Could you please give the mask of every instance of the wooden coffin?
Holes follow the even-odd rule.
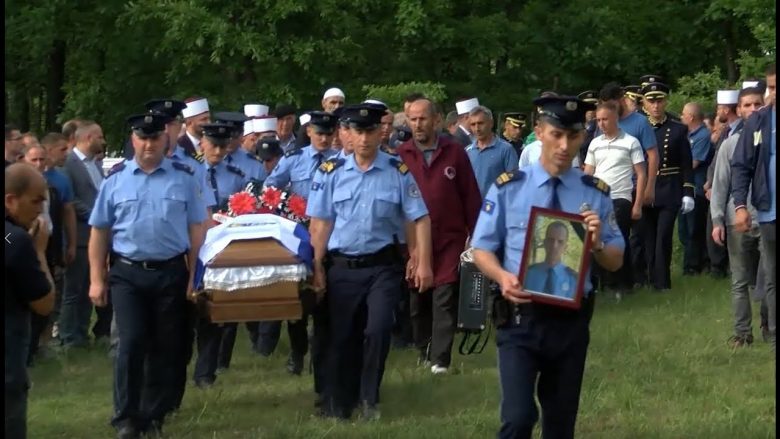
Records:
[[[205,301],[205,311],[212,323],[246,322],[259,321],[296,320],[301,319],[302,315],[302,306],[300,300],[288,301],[247,302],[217,303],[210,301]]]

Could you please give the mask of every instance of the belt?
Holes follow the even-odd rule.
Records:
[[[572,318],[577,316],[589,306],[590,306],[593,299],[593,293],[591,292],[584,296],[581,301],[581,305],[579,310],[568,309],[551,305],[535,303],[527,303],[514,306],[512,314],[515,319],[519,317],[540,316],[558,318]]]
[[[184,258],[183,258],[186,252],[166,260],[156,261],[135,261],[117,254],[113,254],[113,261],[122,263],[128,265],[139,267],[151,271],[159,270],[178,263],[184,263]]]
[[[363,255],[347,255],[334,251],[328,254],[330,265],[340,267],[352,269],[367,268],[378,266],[384,266],[397,264],[401,264],[400,256],[394,245],[388,245],[375,253]]]
[[[668,167],[666,168],[662,168],[658,170],[657,175],[660,176],[664,176],[677,175],[681,172],[679,167]]]

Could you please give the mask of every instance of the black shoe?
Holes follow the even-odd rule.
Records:
[[[162,427],[163,423],[159,420],[154,420],[149,423],[147,427],[143,432],[143,436],[146,437],[157,438],[162,437],[163,432]]]
[[[224,374],[224,373],[228,371],[229,368],[228,367],[220,366],[216,369],[215,373],[218,375]]]
[[[361,405],[361,416],[362,420],[367,422],[378,421],[380,418],[381,414],[379,410],[376,405],[363,401]]]
[[[325,402],[325,396],[322,394],[318,393],[315,398],[314,405],[315,408],[320,408],[324,406]]]
[[[301,375],[303,369],[304,361],[303,356],[291,353],[288,358],[286,365],[287,372],[293,375]]]
[[[260,346],[252,345],[252,351],[256,354],[265,357],[269,357],[273,354],[273,350],[263,346]]]
[[[207,389],[213,386],[214,384],[214,380],[202,379],[196,379],[195,382],[195,386],[201,389]]]
[[[117,431],[117,439],[136,439],[140,436],[136,428],[131,425],[124,425],[119,427]]]

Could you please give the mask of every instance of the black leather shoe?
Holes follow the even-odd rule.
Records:
[[[155,438],[161,438],[163,433],[162,429],[162,425],[163,425],[162,421],[156,420],[152,420],[149,424],[143,433],[143,437]]]
[[[361,405],[361,416],[362,420],[367,422],[376,421],[380,420],[380,412],[376,405],[363,401]]]
[[[304,363],[304,357],[294,354],[290,354],[286,364],[286,368],[289,373],[293,375],[301,375],[303,369]]]
[[[117,439],[135,439],[139,437],[139,434],[135,427],[131,425],[124,425],[119,427],[117,431]]]
[[[214,383],[214,381],[205,379],[198,379],[196,380],[195,381],[195,386],[201,389],[206,389],[212,387]]]

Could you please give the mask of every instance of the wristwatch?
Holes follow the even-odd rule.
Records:
[[[598,246],[593,246],[591,250],[594,253],[599,253],[603,251],[605,247],[605,245],[604,241],[600,241]]]

